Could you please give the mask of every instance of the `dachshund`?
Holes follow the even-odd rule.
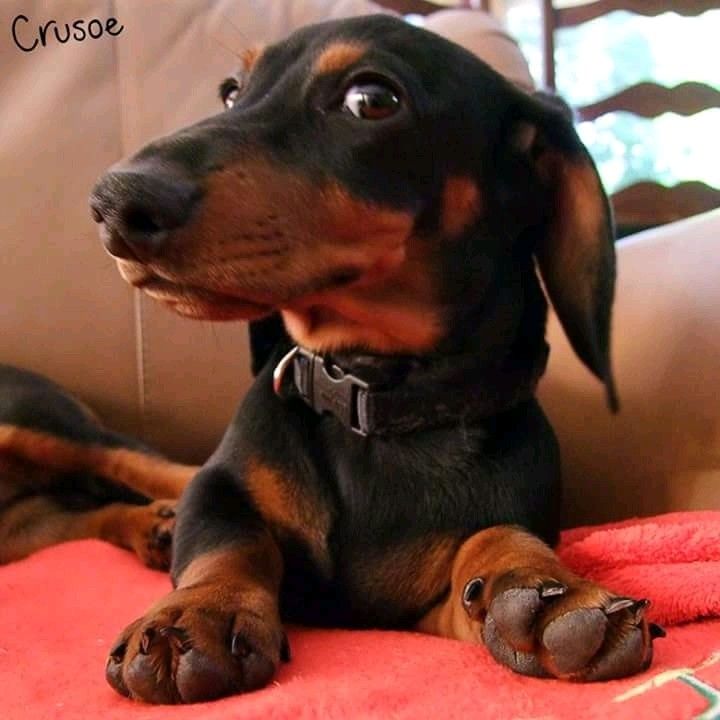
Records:
[[[174,465],[140,446],[94,430],[81,437],[64,430],[62,444],[94,482],[120,486],[110,507],[145,513],[145,526],[158,524],[153,503],[178,499],[170,567],[174,589],[122,632],[107,658],[107,680],[122,695],[152,703],[192,703],[264,687],[290,653],[283,623],[352,627],[403,628],[484,644],[499,663],[525,675],[591,682],[622,677],[647,669],[660,628],[646,621],[647,600],[619,596],[565,568],[551,549],[560,529],[561,486],[558,441],[534,394],[547,362],[545,290],[578,357],[605,386],[611,410],[618,407],[609,354],[615,267],[612,213],[593,163],[559,102],[521,91],[469,52],[438,36],[386,15],[308,25],[281,42],[244,53],[241,69],[219,87],[224,108],[216,115],[151,143],[100,177],[89,202],[103,242],[125,280],[186,318],[249,321],[256,377],[217,449],[199,471]],[[44,441],[52,456],[53,428],[5,422],[29,448],[14,450],[18,462]],[[74,423],[91,422],[77,410]]]

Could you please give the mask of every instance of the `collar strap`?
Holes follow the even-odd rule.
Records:
[[[282,397],[297,396],[319,414],[330,413],[351,431],[362,436],[401,434],[427,428],[479,420],[502,412],[533,396],[538,381],[544,371],[548,354],[546,344],[533,366],[494,372],[473,372],[448,382],[436,383],[429,377],[427,383],[399,383],[394,386],[372,384],[343,370],[326,357],[297,346],[283,356],[273,372],[273,386],[276,394]]]

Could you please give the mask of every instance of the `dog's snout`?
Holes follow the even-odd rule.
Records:
[[[175,175],[163,169],[129,169],[113,170],[101,178],[91,194],[90,206],[93,219],[101,225],[101,237],[108,252],[116,257],[128,259],[143,259],[156,256],[163,251],[169,232],[186,224],[200,196],[199,186],[190,179]]]

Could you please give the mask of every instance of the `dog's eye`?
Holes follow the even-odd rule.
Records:
[[[342,109],[359,118],[369,120],[381,120],[393,115],[400,109],[401,100],[398,94],[390,87],[377,81],[357,84],[350,87],[345,95]]]
[[[242,89],[241,85],[235,77],[225,79],[220,85],[219,90],[219,95],[221,100],[227,109],[232,109],[240,96]]]

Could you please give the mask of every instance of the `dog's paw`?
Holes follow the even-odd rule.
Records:
[[[202,601],[186,590],[176,590],[144,617],[131,624],[120,636],[110,652],[107,662],[106,675],[109,684],[122,695],[150,703],[170,704],[199,702],[257,689],[267,684],[273,676],[280,661],[289,659],[287,640],[279,624],[263,619],[255,612],[239,608],[233,611],[212,605],[212,595],[206,592]]]
[[[599,585],[578,578],[566,583],[529,569],[518,569],[488,580],[474,578],[465,585],[462,600],[465,610],[491,653],[498,661],[519,673],[541,677],[556,677],[579,681],[606,680],[628,676],[646,669],[652,660],[652,639],[664,633],[659,627],[648,623],[644,617],[649,601],[615,596]]]
[[[159,500],[148,505],[133,507],[130,519],[130,545],[144,564],[151,568],[166,571],[170,569],[173,533],[175,524],[175,501]]]

